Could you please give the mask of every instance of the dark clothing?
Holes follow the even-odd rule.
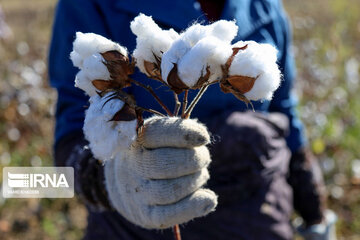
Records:
[[[323,213],[326,206],[326,191],[320,167],[317,161],[311,153],[306,149],[302,149],[294,154],[293,153],[289,168],[289,174],[288,181],[293,189],[294,207],[303,219],[307,226],[320,223],[323,218]]]

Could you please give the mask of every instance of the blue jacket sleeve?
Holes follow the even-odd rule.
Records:
[[[51,85],[57,90],[58,98],[56,112],[55,146],[60,138],[74,131],[81,131],[83,126],[84,112],[88,97],[86,97],[82,91],[74,87],[74,81],[77,70],[73,65],[69,57],[69,55],[72,50],[72,43],[75,37],[77,31],[97,33],[106,36],[106,29],[101,18],[101,14],[92,0],[60,0],[57,6],[55,19],[53,27],[53,34],[51,42],[49,58],[49,76]]]
[[[278,43],[280,42],[281,54],[279,57],[278,63],[282,71],[283,75],[283,79],[280,87],[274,94],[273,100],[270,102],[269,111],[272,112],[279,112],[284,113],[288,117],[290,125],[289,134],[287,138],[288,146],[292,152],[298,151],[305,143],[304,128],[300,120],[297,115],[297,111],[296,109],[298,102],[296,95],[293,90],[294,81],[295,81],[296,70],[294,58],[291,52],[291,31],[288,20],[284,11],[279,18],[277,24],[278,26],[274,29],[278,31],[277,36],[282,38]]]

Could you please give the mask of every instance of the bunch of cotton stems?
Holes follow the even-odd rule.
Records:
[[[277,62],[277,49],[269,44],[262,44],[252,41],[240,41],[232,45],[233,50],[233,54],[224,67],[224,77],[220,83],[221,87],[224,92],[231,92],[242,100],[243,97],[248,100],[271,100],[274,92],[279,87],[281,80],[281,73],[276,62]]]
[[[142,73],[146,74],[148,77],[156,79],[161,80],[160,68],[160,64],[163,53],[167,51],[170,47],[175,39],[179,37],[178,33],[172,29],[166,30],[161,29],[153,20],[152,17],[147,16],[143,14],[139,14],[130,24],[131,31],[136,35],[136,47],[133,52],[133,56],[136,60],[136,65]]]
[[[85,119],[83,129],[85,137],[89,142],[89,146],[95,157],[104,161],[111,159],[119,152],[129,148],[134,140],[136,139],[137,134],[136,130],[137,124],[135,113],[129,115],[129,107],[123,100],[116,98],[112,98],[113,92],[108,92],[102,97],[99,95],[94,95],[89,98],[90,105],[85,114]],[[126,120],[119,121],[119,119],[113,119],[118,113],[123,113],[123,116],[128,115]]]
[[[94,96],[100,89],[94,86],[93,80],[100,80],[100,82],[96,82],[101,88],[103,81],[108,81],[117,80],[112,78],[112,74],[109,70],[108,62],[113,63],[115,60],[128,62],[128,54],[126,48],[102,36],[92,33],[85,33],[77,32],[75,41],[73,43],[73,51],[69,54],[74,66],[78,67],[80,70],[76,76],[75,82],[75,86],[81,89],[90,96]]]

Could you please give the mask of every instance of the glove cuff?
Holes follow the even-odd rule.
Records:
[[[324,221],[321,223],[317,224],[307,227],[303,224],[299,223],[297,224],[301,226],[295,226],[300,235],[306,240],[336,240],[336,233],[335,224],[337,220],[337,217],[335,213],[331,210],[327,209],[324,214]]]

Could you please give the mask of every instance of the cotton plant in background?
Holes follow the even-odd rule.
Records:
[[[232,43],[237,33],[238,28],[234,21],[221,20],[208,25],[194,24],[179,34],[172,29],[164,30],[157,25],[152,18],[140,13],[130,24],[131,31],[136,35],[136,47],[130,59],[126,48],[103,37],[92,33],[77,33],[70,56],[74,65],[80,69],[75,80],[75,86],[86,92],[90,97],[90,105],[86,112],[83,130],[86,138],[90,143],[90,147],[97,158],[105,160],[116,158],[116,154],[129,148],[143,129],[143,123],[142,112],[147,111],[163,117],[177,117],[181,111],[181,118],[190,118],[191,113],[199,100],[210,85],[218,83],[224,93],[231,93],[240,100],[248,104],[253,100],[271,100],[273,93],[280,85],[281,75],[277,65],[277,50],[269,44],[261,44],[251,41]],[[160,81],[173,91],[176,104],[172,112],[165,104],[150,87],[130,77],[136,67],[150,78]],[[134,97],[122,90],[132,85],[137,85],[148,91],[162,107],[166,114],[138,106]],[[199,89],[195,98],[188,106],[187,102],[188,90]],[[177,95],[183,92],[182,104]],[[179,232],[179,227],[175,226],[175,232]]]

